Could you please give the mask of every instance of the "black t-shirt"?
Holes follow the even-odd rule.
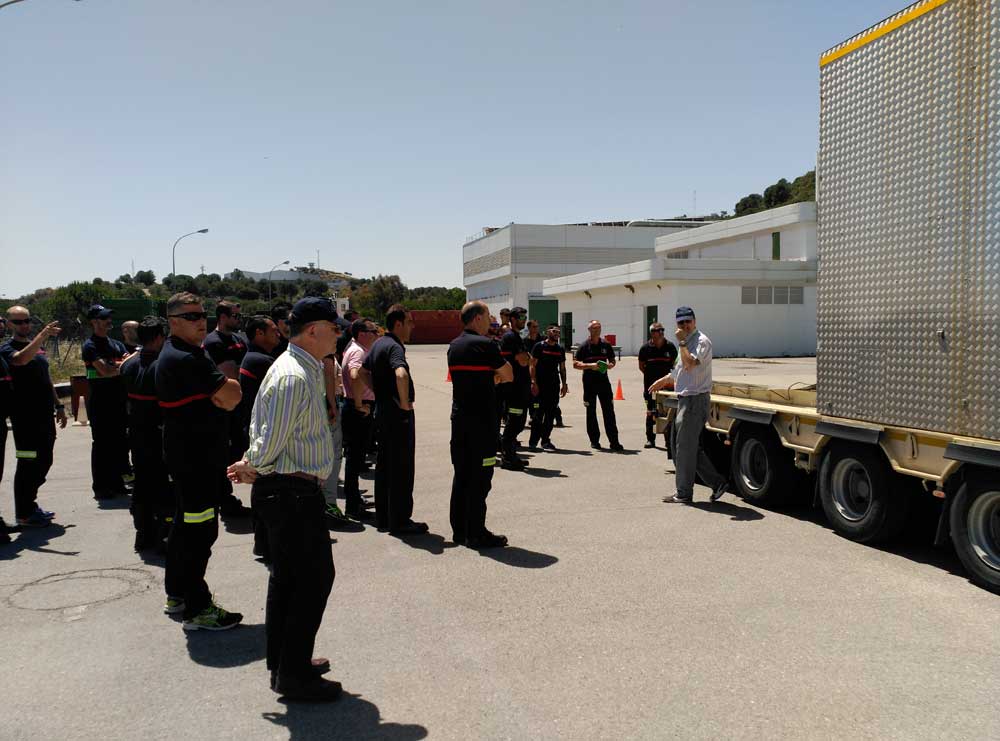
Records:
[[[168,468],[177,471],[192,471],[226,467],[229,444],[228,413],[211,403],[211,398],[226,382],[226,378],[203,349],[172,336],[167,339],[156,363],[155,376],[156,393],[163,417],[164,453]]]
[[[377,406],[386,406],[399,401],[395,372],[398,368],[405,368],[409,375],[409,368],[405,355],[405,347],[399,339],[391,333],[387,333],[374,342],[362,365],[371,375],[374,394]],[[412,376],[409,377],[409,400],[411,404],[415,399],[415,394]]]
[[[241,424],[245,427],[249,426],[253,406],[259,389],[268,370],[276,359],[251,343],[246,354],[243,359],[239,372],[239,378],[242,394],[241,402],[237,410]]]
[[[12,377],[7,362],[1,354],[0,357],[0,424],[5,424],[4,421],[9,412],[12,399]]]
[[[94,366],[94,360],[101,360],[109,366],[117,367],[127,353],[124,343],[108,337],[101,337],[94,335],[84,342],[82,348],[82,356],[86,369],[86,373],[91,392],[103,394],[110,392],[121,393],[122,387],[120,377],[116,376],[102,377]]]
[[[616,358],[613,347],[601,338],[595,345],[589,339],[578,347],[575,357],[575,361],[586,363],[593,363],[603,360],[609,362],[614,362]],[[605,376],[605,374],[595,370],[586,370],[583,374],[590,374],[594,376]]]
[[[158,440],[160,436],[159,427],[163,421],[156,392],[155,375],[158,354],[150,351],[144,351],[132,357],[121,365],[119,377],[123,382],[128,400],[129,433],[135,438],[146,441],[152,434]]]
[[[532,355],[536,361],[536,368],[535,377],[539,387],[552,388],[560,388],[562,384],[559,372],[560,365],[565,362],[566,350],[560,343],[550,344],[545,340],[537,343],[532,350]]]
[[[676,361],[678,354],[677,348],[670,341],[665,341],[662,346],[658,348],[650,342],[645,343],[640,349],[638,356],[638,360],[645,363],[645,369],[643,373],[643,388],[645,393],[652,383],[666,375],[671,371]]]
[[[247,351],[247,346],[242,337],[236,334],[228,334],[217,329],[206,336],[202,346],[205,351],[217,366],[227,361],[232,361],[237,369],[241,366],[243,358]]]
[[[517,361],[516,356],[521,353],[530,352],[525,340],[516,331],[510,330],[505,333],[501,339],[500,351],[503,359],[511,364],[514,374],[513,383],[520,386],[530,386],[530,367],[522,366]]]
[[[338,360],[342,358],[344,352],[352,339],[350,329],[350,327],[344,329],[336,344],[336,355]]]
[[[126,350],[127,354],[133,354],[140,348],[127,342],[122,342]]]
[[[12,417],[20,417],[30,423],[36,416],[39,420],[52,419],[54,412],[54,400],[47,356],[44,348],[40,348],[31,361],[23,365],[17,366],[13,363],[13,355],[27,347],[29,343],[16,340],[12,338],[0,347],[0,355],[7,364],[11,378],[13,396],[11,400],[10,411]]]
[[[495,342],[470,330],[466,330],[450,343],[447,355],[453,390],[452,418],[460,416],[480,420],[485,424],[495,426],[497,408],[494,372],[506,362]]]
[[[272,353],[272,358],[277,358],[287,350],[289,343],[288,339],[283,336],[279,336],[279,341]]]

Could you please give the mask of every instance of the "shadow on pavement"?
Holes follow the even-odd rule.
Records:
[[[244,624],[228,631],[184,631],[189,656],[196,664],[218,668],[230,668],[242,666],[261,661],[265,658],[265,624]]]
[[[114,510],[129,509],[131,506],[132,498],[128,495],[123,494],[112,497],[94,500],[100,510]]]
[[[10,544],[0,545],[0,560],[9,560],[19,557],[21,552],[26,550],[57,555],[72,556],[78,556],[80,551],[61,551],[46,547],[52,539],[60,537],[65,534],[68,529],[76,526],[71,524],[63,526],[54,522],[46,528],[24,528],[19,531],[9,530],[12,540]]]
[[[446,541],[444,537],[435,533],[424,533],[420,534],[391,536],[414,549],[424,550],[433,555],[442,555],[446,547],[454,547],[445,545]]]
[[[532,466],[528,466],[523,471],[523,473],[540,478],[564,478],[567,476],[559,469],[548,469]]]
[[[729,515],[731,520],[736,521],[754,521],[764,519],[764,515],[756,510],[749,507],[739,505],[725,501],[718,501],[716,502],[694,502],[685,506],[697,509],[720,514]]]
[[[254,531],[253,521],[252,517],[240,516],[231,517],[223,514],[220,518],[225,529],[228,533],[243,535],[252,534]]]
[[[503,548],[491,548],[478,551],[480,556],[491,559],[509,566],[532,569],[546,568],[558,562],[558,557],[513,546],[508,546]]]
[[[562,448],[559,448],[555,450],[545,450],[539,449],[539,451],[527,451],[531,453],[538,453],[542,455],[573,455],[592,456],[593,452],[590,450],[578,450]]]
[[[349,739],[356,741],[367,739],[384,739],[388,741],[416,741],[427,737],[428,732],[425,727],[413,724],[383,723],[378,707],[373,703],[363,699],[358,695],[344,692],[336,702],[325,704],[298,703],[279,700],[286,708],[285,713],[265,712],[262,717],[273,724],[287,728],[291,741],[301,741],[305,739]]]

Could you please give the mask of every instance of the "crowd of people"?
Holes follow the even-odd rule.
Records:
[[[184,630],[225,630],[240,624],[242,616],[216,603],[205,577],[220,518],[251,518],[255,553],[269,568],[266,616],[267,660],[272,689],[288,698],[323,701],[337,698],[341,686],[322,677],[330,662],[313,656],[314,642],[335,576],[328,530],[362,530],[366,521],[396,537],[418,536],[429,531],[426,523],[414,520],[415,392],[406,351],[414,321],[404,306],[392,305],[384,318],[384,329],[353,312],[341,318],[329,299],[309,298],[245,319],[237,302],[221,301],[215,308],[216,328],[207,333],[208,314],[199,296],[181,292],[168,299],[166,319],[152,316],[122,326],[124,343],[110,337],[113,311],[95,304],[86,315],[93,331],[81,350],[90,390],[85,404],[92,434],[91,471],[93,495],[98,501],[130,494],[136,552],[155,551],[165,556],[165,613],[180,617]],[[504,547],[508,539],[486,528],[487,501],[496,465],[518,472],[528,467],[518,437],[530,423],[528,451],[555,451],[551,432],[561,423],[559,403],[568,393],[566,352],[558,325],[547,326],[543,335],[521,306],[502,311],[498,322],[483,302],[471,301],[460,311],[464,330],[447,348],[448,373],[453,387],[450,452],[454,473],[449,512],[453,543],[475,549]],[[0,478],[8,415],[13,428],[17,465],[14,482],[16,524],[23,528],[47,528],[56,514],[38,506],[38,493],[52,464],[56,427],[66,427],[67,416],[50,377],[44,344],[62,331],[54,321],[33,334],[30,311],[15,305],[3,317],[13,336],[0,346]],[[696,474],[712,486],[715,501],[727,486],[699,446],[711,384],[711,341],[697,329],[692,309],[677,309],[676,346],[665,338],[665,327],[655,322],[638,358],[646,399],[646,446],[655,447],[655,391],[672,387],[681,399],[666,445],[675,459],[677,491],[663,501],[690,503]],[[581,372],[587,431],[593,449],[602,450],[598,402],[609,452],[622,452],[608,371],[617,364],[615,350],[601,335],[601,322],[591,321],[587,339],[575,349],[571,366]],[[364,498],[358,479],[375,458],[374,498]],[[252,484],[250,508],[234,494],[234,482]],[[344,510],[337,504],[342,466]]]

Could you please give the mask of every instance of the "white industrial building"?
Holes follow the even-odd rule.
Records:
[[[463,247],[464,284],[469,300],[480,300],[489,305],[491,313],[498,315],[501,308],[523,306],[529,310],[529,315],[544,324],[556,322],[559,309],[553,299],[543,295],[543,280],[654,257],[656,238],[688,231],[712,222],[678,219],[589,224],[541,225],[511,223],[503,228],[487,229],[468,240]]]
[[[816,354],[816,205],[811,202],[790,205],[656,238],[655,257],[543,281],[543,294],[558,301],[559,318],[566,344],[576,344],[586,339],[589,320],[601,320],[604,334],[612,334],[624,354],[636,354],[648,337],[648,325],[657,318],[664,324],[671,340],[675,307],[685,305],[693,307],[699,324],[712,339],[716,356],[795,356]]]

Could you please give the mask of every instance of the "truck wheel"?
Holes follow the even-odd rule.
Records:
[[[872,543],[885,540],[899,533],[906,521],[908,498],[903,493],[895,474],[890,468],[877,448],[846,443],[835,443],[824,458],[819,474],[820,498],[826,516],[833,529],[842,536],[861,543]]]
[[[972,479],[960,487],[951,505],[950,516],[951,535],[957,554],[970,575],[973,582],[993,592],[1000,593],[1000,482],[991,482],[980,479]]]
[[[755,424],[744,424],[738,428],[731,461],[732,477],[739,495],[747,501],[767,506],[772,506],[788,500],[791,493],[791,484],[794,467],[792,453],[783,447],[771,429]]]

